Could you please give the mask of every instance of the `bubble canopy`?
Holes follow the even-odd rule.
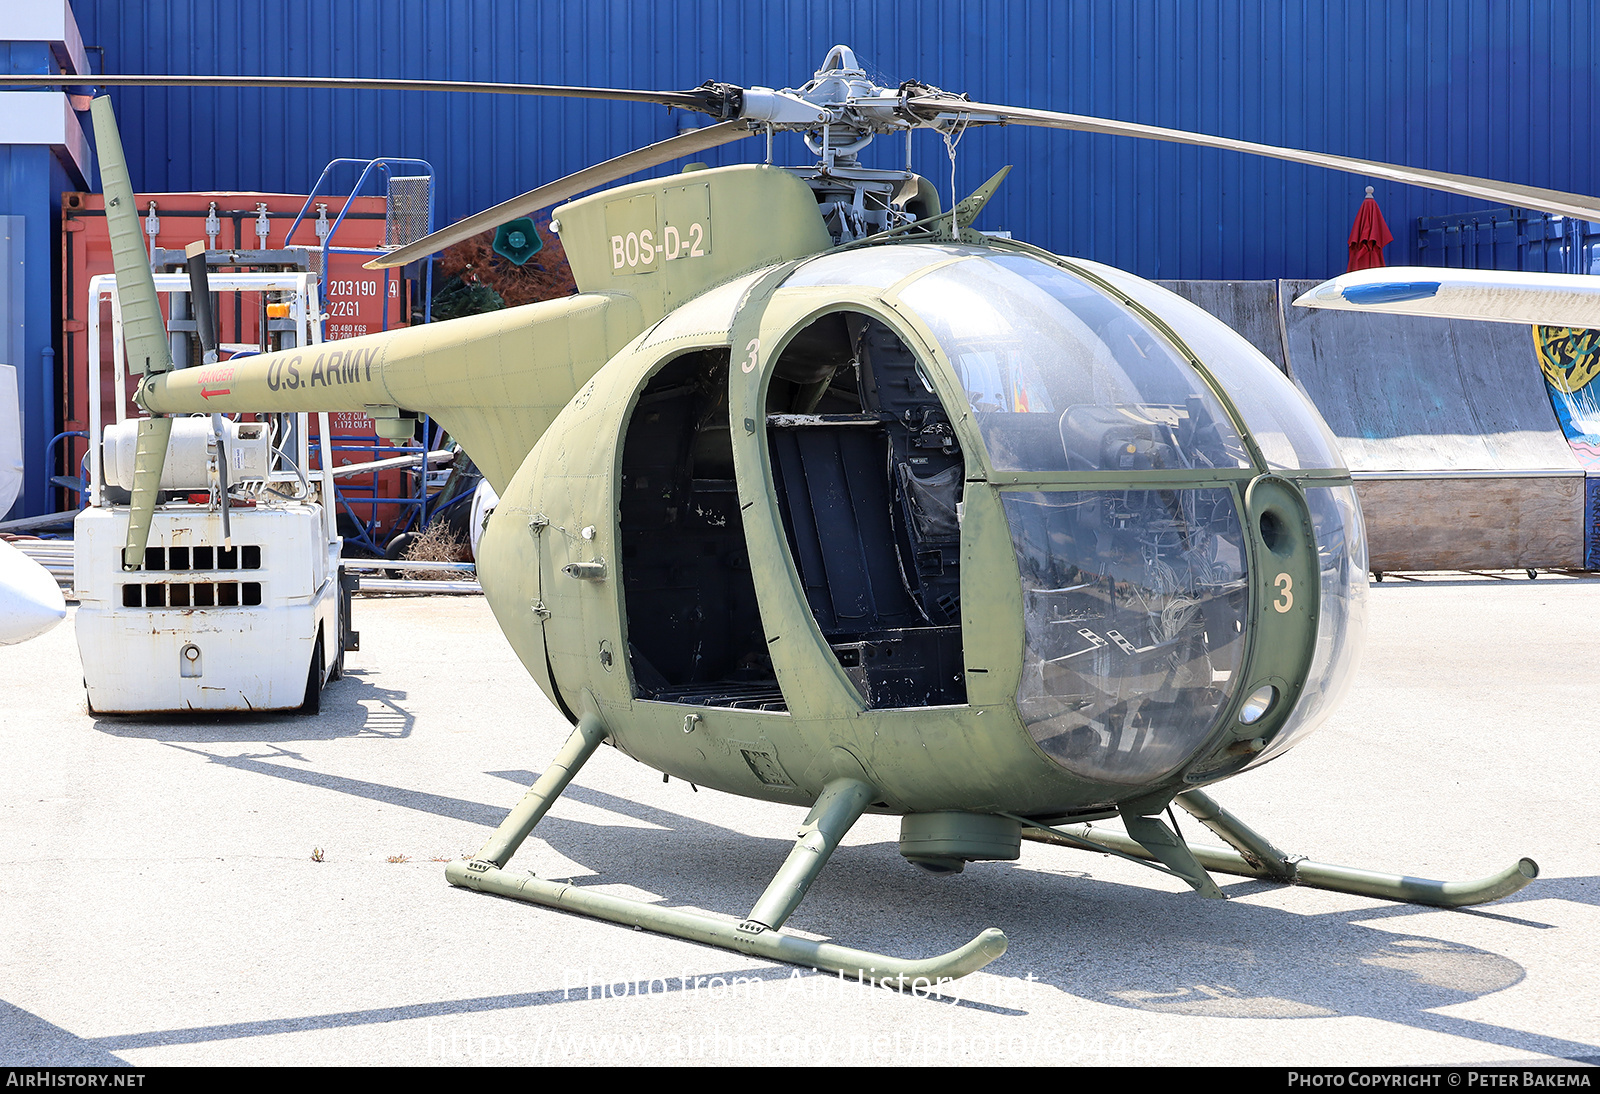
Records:
[[[1076,775],[1102,783],[1144,786],[1185,769],[1247,690],[1270,697],[1248,719],[1279,717],[1275,756],[1321,721],[1348,681],[1359,645],[1366,564],[1359,515],[1335,441],[1310,401],[1261,353],[1219,319],[1164,289],[1113,269],[997,248],[951,245],[907,245],[829,257],[803,265],[789,285],[876,288],[894,308],[919,320],[940,351],[935,365],[967,404],[947,407],[952,416],[970,413],[1005,514],[1022,588],[1023,667],[1015,702],[1039,750]],[[1303,699],[1284,722],[1277,685],[1263,689],[1251,674],[1252,566],[1266,548],[1252,546],[1244,504],[1246,486],[1261,474],[1293,477],[1319,504],[1311,504],[1323,606],[1313,625],[1317,644]]]
[[[1240,434],[1196,370],[1132,310],[1093,284],[1026,254],[968,260],[932,271],[903,290],[901,299],[929,325],[950,363],[972,409],[994,470],[1026,472],[1236,468],[1250,465]]]
[[[888,292],[925,324],[945,356],[974,415],[993,471],[1030,473],[1155,470],[1248,469],[1252,461],[1238,427],[1206,381],[1175,344],[1139,310],[1154,312],[1226,391],[1240,420],[1260,449],[1265,471],[1325,470],[1346,473],[1335,440],[1308,399],[1248,341],[1206,311],[1158,286],[1109,267],[1075,262],[1070,269],[1034,255],[963,245],[911,244],[829,255],[800,267],[785,283],[791,286],[856,286]]]

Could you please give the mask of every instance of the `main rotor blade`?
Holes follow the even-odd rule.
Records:
[[[509,221],[566,200],[583,192],[637,172],[689,155],[751,136],[755,131],[736,121],[729,121],[672,137],[586,168],[480,212],[366,263],[365,269],[398,268]]]
[[[245,88],[298,88],[343,90],[436,91],[561,97],[661,104],[715,115],[720,114],[719,91],[704,88],[679,92],[486,82],[320,77],[231,75],[227,76],[98,74],[94,75],[0,75],[0,87],[99,87],[140,86]]]
[[[1003,122],[1148,139],[1240,152],[1353,173],[1591,221],[1600,220],[1600,200],[1590,196],[1366,160],[1102,118],[920,95],[906,102],[911,109],[957,115],[998,116]]]

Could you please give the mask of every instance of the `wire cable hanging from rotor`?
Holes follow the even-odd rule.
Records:
[[[951,122],[949,126],[938,130],[943,138],[950,162],[951,184],[951,237],[959,242],[960,237],[959,208],[959,197],[956,178],[956,156],[957,146],[970,125],[970,115],[962,114]]]

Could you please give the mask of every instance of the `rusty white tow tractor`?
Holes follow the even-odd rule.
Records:
[[[341,675],[344,651],[358,648],[348,618],[354,579],[342,575],[326,414],[319,414],[320,472],[308,472],[311,444],[306,413],[259,415],[239,422],[221,415],[175,418],[142,571],[123,567],[139,422],[128,415],[129,378],[114,276],[97,276],[89,284],[89,376],[98,378],[96,396],[111,392],[116,422],[103,426],[102,398],[91,396],[87,505],[75,520],[74,581],[79,603],[76,624],[89,708],[96,713],[317,709],[322,686]],[[179,361],[187,359],[191,329],[211,359],[320,343],[317,275],[303,271],[278,273],[211,273],[204,291],[193,292],[190,275],[154,274],[157,291],[172,298],[170,329]],[[261,344],[216,344],[210,294],[239,294],[261,312]],[[100,301],[111,300],[113,361],[101,361]],[[227,361],[209,366],[226,389]]]

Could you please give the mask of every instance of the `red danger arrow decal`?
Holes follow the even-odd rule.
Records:
[[[220,363],[206,367],[199,376],[198,380],[202,397],[209,400],[212,396],[229,395],[231,391],[230,387],[212,387],[207,385],[228,383],[236,376],[236,367],[230,363]]]

